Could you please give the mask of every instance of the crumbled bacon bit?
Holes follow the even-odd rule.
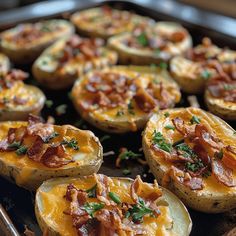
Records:
[[[43,139],[39,136],[37,135],[34,141],[29,149],[28,148],[27,154],[29,158],[35,161],[41,162],[40,161],[42,156],[45,151],[45,148]]]
[[[232,169],[229,168],[225,166],[222,162],[223,161],[218,160],[214,158],[213,157],[211,162],[212,172],[218,181],[228,187],[235,187],[236,185],[235,181],[234,181]]]
[[[63,166],[69,163],[73,162],[73,160],[68,159],[64,158],[66,157],[66,154],[65,149],[63,145],[58,145],[56,146],[52,146],[48,147],[46,151],[41,158],[41,162],[46,166],[50,168],[58,168]]]

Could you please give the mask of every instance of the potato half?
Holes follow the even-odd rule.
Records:
[[[36,194],[35,211],[38,222],[42,231],[47,232],[49,236],[56,235],[70,236],[77,235],[75,228],[72,225],[72,217],[63,213],[63,211],[68,211],[69,207],[69,203],[64,197],[68,185],[72,184],[79,189],[86,190],[94,186],[95,183],[93,175],[88,177],[76,178],[62,178],[52,179],[45,182],[39,187]],[[139,234],[142,235],[171,235],[186,236],[190,234],[192,224],[191,219],[185,207],[177,197],[166,189],[162,188],[160,190],[163,195],[158,199],[159,203],[160,215],[155,218],[149,216],[145,216],[142,224],[136,224],[145,228],[148,234]],[[131,203],[133,202],[130,195],[130,187],[134,180],[127,178],[117,178],[119,177],[110,179],[109,186],[111,191],[116,194],[121,201]],[[122,231],[122,233],[118,233],[118,235],[131,235],[126,231]],[[100,230],[99,235],[106,235],[108,234]]]
[[[0,93],[0,121],[15,120],[27,120],[29,114],[35,114],[35,115],[39,114],[43,107],[45,102],[46,98],[43,92],[38,88],[34,86],[25,84],[21,81],[15,81],[10,88],[2,88],[2,89]]]
[[[72,90],[72,99],[75,107],[83,118],[98,128],[111,133],[123,133],[142,129],[153,112],[163,108],[172,107],[180,100],[181,95],[178,86],[170,77],[167,71],[158,68],[129,66],[113,66],[115,67],[108,68],[98,71],[93,71],[85,75],[77,80]]]
[[[8,57],[1,53],[0,54],[0,77],[1,75],[1,74],[5,74],[10,68],[10,62],[8,58]]]
[[[222,49],[211,43],[211,42],[208,38],[204,38],[202,44],[200,44],[195,47],[189,52],[187,57],[177,56],[171,59],[170,64],[170,72],[173,77],[180,86],[183,91],[187,93],[194,94],[204,93],[205,86],[208,80],[216,76],[219,72],[219,65],[225,67],[236,61],[236,52],[228,49]]]
[[[152,116],[143,134],[143,148],[146,159],[153,173],[157,180],[173,192],[187,205],[195,210],[210,213],[215,213],[227,211],[236,207],[236,162],[235,145],[236,141],[235,130],[222,120],[212,114],[196,108],[180,108],[176,109],[168,109]],[[173,125],[175,121],[177,125]]]
[[[104,39],[108,39],[110,37],[121,33],[130,31],[139,25],[152,24],[154,22],[150,18],[137,15],[128,11],[113,9],[107,6],[99,7],[88,9],[74,13],[71,18],[72,23],[75,25],[79,33],[86,36],[91,37],[99,37]]]
[[[74,28],[72,24],[65,20],[54,19],[52,20],[48,20],[35,23],[27,23],[18,25],[11,29],[5,31],[0,34],[1,40],[0,47],[5,54],[14,62],[18,64],[25,64],[33,62],[41,53],[47,47],[58,39],[72,34],[74,32]]]
[[[157,64],[164,61],[169,61],[173,56],[180,55],[184,54],[192,45],[192,40],[190,35],[185,28],[178,24],[171,22],[159,22],[152,26],[148,26],[138,29],[137,29],[132,32],[126,33],[111,37],[108,41],[108,46],[118,52],[119,62],[123,64],[148,65],[153,63]]]
[[[113,51],[106,48],[102,46],[103,42],[99,39],[95,39],[81,38],[75,35],[68,38],[60,40],[55,43],[50,47],[43,52],[33,65],[32,71],[35,78],[44,86],[51,89],[61,89],[66,88],[73,85],[74,82],[77,78],[90,70],[103,68],[103,67],[116,64],[117,60],[117,54]]]
[[[15,141],[7,146],[8,150],[3,150],[7,136],[9,141],[10,136],[8,133],[10,128],[27,127],[27,122],[0,122],[0,142],[1,146],[0,157],[0,174],[4,177],[14,182],[19,186],[31,190],[36,190],[43,181],[53,177],[89,175],[97,172],[101,165],[102,161],[102,147],[97,137],[90,131],[80,130],[72,126],[66,125],[61,126],[51,125],[45,128],[40,122],[38,128],[37,126],[29,128],[36,136],[44,134],[49,135],[43,138],[44,143],[40,142],[36,144],[35,137],[25,135],[23,141]],[[41,150],[40,156],[44,155],[52,147],[60,144],[64,146],[61,148],[65,150],[67,164],[53,168],[54,161],[61,159],[53,159],[57,154],[53,153],[43,160],[48,161],[47,165],[42,162],[42,156],[41,159],[36,159],[36,156],[32,156]],[[48,128],[51,133],[47,133]],[[16,132],[19,135],[20,130]],[[34,148],[30,145],[34,145],[35,144]],[[50,167],[49,164],[53,164]],[[37,147],[40,148],[38,151]]]

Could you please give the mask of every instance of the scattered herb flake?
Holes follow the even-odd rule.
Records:
[[[28,149],[26,146],[23,145],[21,146],[16,150],[16,154],[18,155],[22,155],[26,154],[26,153]]]
[[[62,142],[61,143],[62,145],[66,145],[66,147],[73,148],[75,150],[79,150],[78,141],[77,140],[73,138],[70,140],[68,140],[64,138]]]
[[[168,68],[168,64],[164,62],[160,62],[162,63],[158,63],[160,64],[158,65],[161,69],[166,70]]]
[[[58,106],[57,106],[55,110],[57,115],[59,116],[65,114],[66,113],[67,105],[66,104],[62,104]]]
[[[94,214],[94,213],[99,210],[103,208],[104,207],[104,203],[88,202],[81,208],[84,209],[92,218]]]
[[[125,175],[130,175],[131,174],[131,170],[129,169],[123,169],[122,173]]]
[[[157,147],[165,151],[170,153],[172,150],[172,145],[170,143],[166,142],[163,136],[160,132],[158,132],[155,130],[153,134],[153,138],[152,139],[155,145],[157,145]]]
[[[44,141],[46,143],[47,143],[52,139],[58,136],[59,134],[57,132],[53,132],[53,133],[46,137]]]
[[[106,140],[110,139],[112,137],[109,135],[104,135],[104,136],[100,138],[100,142],[104,142]]]
[[[53,105],[53,101],[51,100],[47,100],[46,99],[45,104],[47,108],[51,108]]]
[[[134,151],[128,150],[126,151],[124,151],[124,152],[120,154],[120,159],[122,160],[137,159],[137,158],[142,156],[142,154],[138,154],[133,152]]]
[[[148,46],[148,39],[145,33],[143,33],[139,34],[136,38],[138,43],[143,46],[146,47],[144,46]]]
[[[166,125],[164,128],[168,130],[175,130],[175,127],[172,125]]]
[[[192,116],[191,121],[190,119],[191,124],[195,124],[193,123],[197,124],[200,124],[200,119],[196,116]]]
[[[21,144],[20,142],[14,142],[10,144],[9,143],[8,148],[14,149],[16,149],[20,148]]]
[[[118,110],[116,114],[117,117],[124,115],[124,111],[120,110]]]
[[[211,77],[211,72],[207,71],[209,70],[204,70],[203,72],[202,70],[201,77],[207,80],[208,79]]]
[[[91,189],[86,190],[87,193],[89,198],[96,198],[96,192],[97,184],[95,184],[95,185],[90,188]]]
[[[120,204],[121,202],[120,198],[119,197],[116,193],[112,192],[109,192],[108,194],[109,196],[115,203]]]
[[[169,112],[165,112],[164,115],[165,117],[169,117],[170,115],[170,113]]]

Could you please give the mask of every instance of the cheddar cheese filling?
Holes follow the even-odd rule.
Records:
[[[122,235],[174,235],[173,230],[173,220],[169,207],[168,202],[161,200],[162,192],[155,181],[154,185],[144,183],[138,176],[134,181],[112,178],[102,175],[93,175],[82,179],[72,179],[69,184],[65,182],[52,186],[45,191],[40,191],[36,194],[40,196],[39,209],[40,213],[44,221],[57,232],[61,235],[65,236],[80,235],[85,231],[89,233],[95,232],[99,235],[109,235],[113,234]]]

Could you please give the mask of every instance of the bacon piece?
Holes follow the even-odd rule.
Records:
[[[236,186],[235,182],[233,178],[233,173],[232,169],[229,168],[224,165],[221,160],[218,160],[214,158],[212,158],[211,166],[212,168],[212,172],[218,181],[228,187],[234,187]]]
[[[183,31],[175,31],[177,32],[173,32],[170,37],[170,41],[175,42],[173,43],[177,43],[183,41],[183,40],[186,36],[186,33]]]
[[[110,178],[102,174],[94,174],[94,177],[97,185],[96,196],[97,194],[97,199],[103,202],[107,205],[113,205],[113,202],[109,201],[108,198],[108,193],[110,192],[109,183],[109,182],[113,181]]]
[[[197,144],[196,144],[193,149],[194,151],[202,161],[205,166],[209,166],[211,163],[211,159],[206,150],[201,145]]]
[[[236,169],[236,149],[233,147],[229,145],[224,148],[224,149],[222,161],[227,167],[231,168]]]
[[[71,162],[73,162],[73,160],[65,159],[66,155],[64,146],[62,145],[56,145],[58,146],[54,146],[48,147],[46,151],[41,158],[41,162],[46,166],[50,168],[58,168],[63,166]]]
[[[8,133],[8,141],[10,144],[14,142],[18,142],[22,143],[23,139],[26,134],[26,127],[24,126],[22,126],[18,128],[9,128]]]
[[[158,184],[155,179],[153,185],[146,183],[144,183],[141,179],[139,175],[138,175],[132,184],[130,189],[130,193],[132,200],[136,203],[138,203],[139,197],[140,197],[147,202],[155,202],[161,195],[162,197],[162,193],[158,185]]]
[[[192,136],[194,131],[190,128],[192,127],[188,127],[187,124],[186,126],[184,120],[179,117],[174,117],[176,118],[172,119],[172,123],[173,123],[177,131],[179,132],[186,137],[190,135]]]
[[[29,158],[35,161],[40,162],[41,158],[42,157],[44,152],[45,152],[45,148],[43,139],[39,136],[37,135],[34,141],[29,149],[28,148],[27,154]]]
[[[157,105],[157,103],[155,99],[146,91],[145,90],[145,89],[140,87],[137,91],[134,97],[134,99],[140,109],[147,113],[148,113],[154,109]]]
[[[202,190],[203,188],[203,183],[202,178],[194,177],[193,177],[188,180],[183,182],[185,186],[189,187],[191,190]]]

